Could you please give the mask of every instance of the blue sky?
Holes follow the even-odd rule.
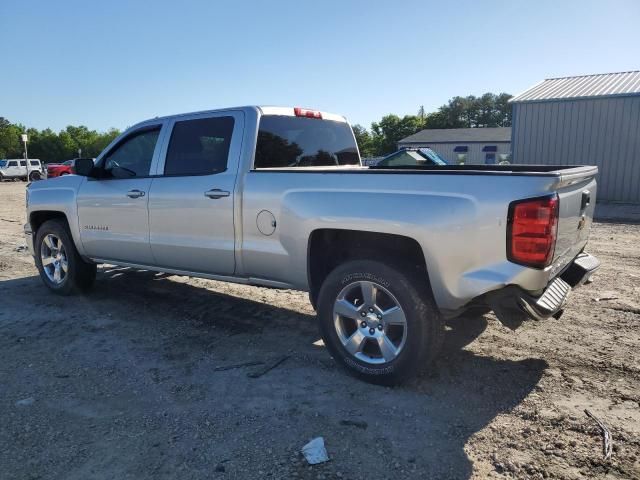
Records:
[[[189,1],[46,1],[0,2],[0,116],[34,127],[60,129],[71,123],[101,130],[114,126],[121,129],[148,117],[228,106],[252,104],[299,105],[345,114],[352,123],[369,124],[387,113],[414,114],[422,104],[430,112],[453,96],[505,91],[514,94],[547,77],[640,69],[640,0],[574,1],[358,1]]]

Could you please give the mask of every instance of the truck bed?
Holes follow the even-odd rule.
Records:
[[[449,174],[456,173],[499,174],[549,174],[553,175],[563,173],[569,170],[574,170],[587,173],[597,167],[570,165],[566,166],[556,165],[524,164],[494,165],[474,164],[466,164],[464,165],[451,165],[443,166],[435,165],[413,166],[371,166],[365,167],[369,170],[390,172],[397,171],[405,173],[408,171],[419,173],[427,172],[434,173],[438,173],[445,172]]]
[[[284,172],[293,173],[348,173],[407,174],[431,174],[454,175],[501,175],[524,176],[528,175],[537,176],[572,176],[585,177],[595,175],[597,171],[597,166],[522,164],[496,165],[472,164],[470,165],[453,165],[441,166],[437,165],[411,166],[353,166],[349,165],[343,166],[298,167],[284,168],[261,168],[260,171]]]

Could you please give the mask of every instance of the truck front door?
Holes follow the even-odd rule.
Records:
[[[78,216],[81,240],[87,256],[98,259],[119,261],[145,265],[154,264],[149,242],[148,196],[152,179],[150,175],[152,164],[159,151],[159,138],[162,126],[158,124],[144,127],[130,133],[109,150],[96,164],[100,172],[99,178],[86,178],[80,187],[77,197]]]
[[[149,200],[150,241],[152,253],[158,266],[177,270],[224,275],[233,275],[235,267],[234,192],[241,150],[244,116],[241,111],[226,111],[213,114],[193,114],[172,121],[170,138],[165,147],[150,189]]]

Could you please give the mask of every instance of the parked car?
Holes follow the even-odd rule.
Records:
[[[532,165],[445,165],[404,167],[362,166],[353,133],[343,116],[300,108],[244,107],[150,119],[130,128],[111,143],[95,161],[76,160],[76,174],[31,184],[27,191],[26,240],[45,286],[62,295],[91,288],[96,277],[96,265],[103,263],[246,284],[308,291],[326,348],[347,371],[368,381],[394,385],[430,367],[444,335],[443,320],[477,308],[492,308],[501,321],[514,328],[525,319],[541,319],[560,315],[571,290],[585,282],[600,263],[585,251],[596,199],[596,167]]]
[[[74,160],[69,160],[62,163],[52,163],[46,164],[47,174],[47,178],[54,178],[62,175],[73,174],[73,166]]]
[[[410,166],[433,165],[439,165],[443,166],[449,163],[439,155],[432,149],[426,147],[424,148],[404,148],[388,155],[379,161],[376,165],[383,166]]]
[[[76,162],[79,158],[73,158],[75,159],[68,160],[62,163],[53,163],[47,164],[47,178],[54,178],[56,177],[75,173],[74,167]]]
[[[34,181],[42,179],[44,175],[42,164],[39,159],[29,159],[29,163],[28,176],[26,162],[24,159],[6,159],[4,160],[0,160],[0,181],[7,180],[17,180],[19,179],[25,181],[28,179]]]

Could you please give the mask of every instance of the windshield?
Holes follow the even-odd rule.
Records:
[[[7,161],[5,160],[0,160],[0,168],[2,168],[6,167],[7,163]]]
[[[262,168],[353,165],[360,165],[360,160],[355,139],[351,130],[347,123],[313,118],[269,115],[261,117],[256,148],[255,161],[255,168]]]
[[[436,165],[446,165],[448,164],[446,160],[445,160],[434,151],[432,149],[428,148],[423,148],[418,151],[425,157],[430,160]]]

